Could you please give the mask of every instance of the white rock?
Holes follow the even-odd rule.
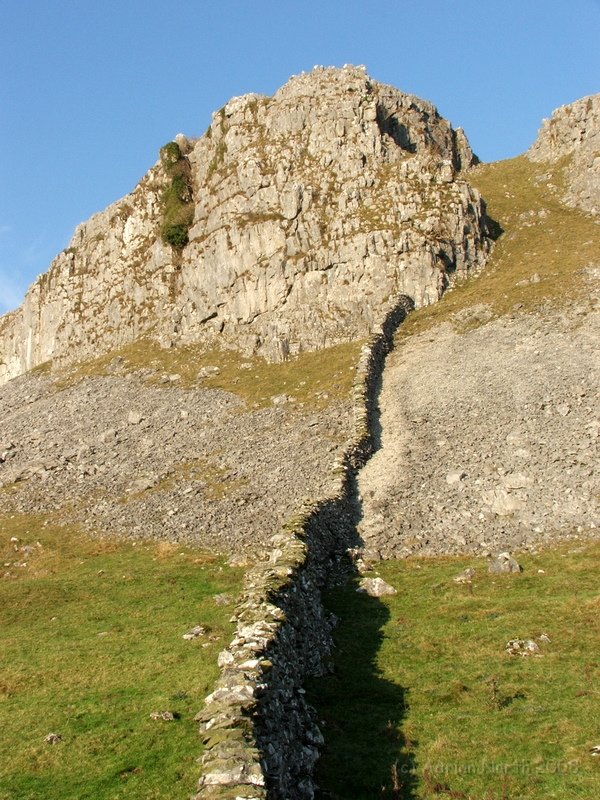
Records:
[[[531,479],[523,474],[511,472],[503,477],[502,482],[505,488],[509,491],[524,488],[531,484]]]
[[[360,582],[359,586],[356,591],[365,593],[372,597],[379,597],[389,595],[394,595],[398,594],[396,589],[379,577],[374,578],[363,578]]]
[[[449,485],[455,485],[461,482],[466,477],[466,473],[462,470],[454,470],[449,472],[446,476],[446,483]]]
[[[513,639],[508,642],[505,649],[511,655],[518,655],[524,657],[540,654],[540,648],[533,640],[527,639]]]
[[[471,583],[476,573],[475,569],[471,568],[467,568],[452,579],[456,583],[466,584]]]
[[[510,573],[520,573],[522,569],[518,562],[507,552],[502,552],[494,559],[493,559],[488,568],[488,572],[495,574]]]
[[[491,504],[491,509],[493,513],[499,516],[508,516],[525,508],[526,504],[525,499],[508,493],[507,489],[499,488],[492,491]]]

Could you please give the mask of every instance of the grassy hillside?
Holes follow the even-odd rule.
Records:
[[[110,374],[115,358],[122,360],[122,371],[127,372],[146,370],[147,383],[160,383],[165,375],[177,376],[178,385],[187,388],[195,386],[222,389],[236,394],[255,407],[270,405],[273,396],[287,394],[309,407],[319,408],[328,402],[347,399],[353,383],[354,370],[363,341],[345,343],[314,352],[305,352],[282,363],[269,363],[260,357],[245,357],[236,351],[206,350],[201,346],[186,346],[164,350],[157,344],[148,340],[140,340],[121,349],[100,357],[59,371],[56,380],[56,386],[63,388],[84,377]],[[50,368],[49,362],[42,368],[46,373]],[[198,374],[203,370],[207,372],[200,380]]]
[[[597,712],[600,695],[600,662],[597,645],[600,634],[600,593],[597,577],[600,566],[600,545],[594,544],[522,557],[523,574],[491,576],[484,560],[453,558],[381,563],[377,572],[398,590],[398,594],[378,601],[356,592],[354,582],[332,593],[328,601],[332,610],[343,620],[336,634],[337,652],[335,675],[314,682],[310,696],[325,723],[326,749],[320,765],[319,781],[331,798],[365,800],[380,797],[392,800],[460,798],[476,800],[538,800],[597,797],[600,787],[600,761],[589,750],[600,742]],[[541,653],[532,657],[509,656],[504,646],[514,638],[534,639]],[[457,584],[452,579],[469,565],[477,570],[472,584]]]
[[[1,517],[0,526],[0,800],[99,800],[189,798],[195,788],[200,768],[196,761],[202,749],[194,718],[217,675],[216,654],[231,638],[231,605],[217,605],[213,596],[224,592],[236,596],[241,572],[227,568],[215,557],[169,545],[124,544],[82,537],[76,530],[44,524],[44,519],[31,517]],[[199,623],[207,627],[207,634],[189,642],[181,636]],[[150,714],[170,710],[176,717],[174,721],[153,720]],[[44,740],[49,733],[58,733],[62,740],[52,745]]]
[[[596,261],[600,242],[600,227],[594,218],[579,210],[566,207],[560,201],[565,163],[550,165],[530,162],[525,156],[478,166],[466,176],[487,200],[489,216],[499,224],[503,232],[494,247],[490,261],[481,275],[472,277],[446,294],[440,303],[420,309],[410,317],[400,330],[400,338],[428,329],[440,322],[451,321],[458,330],[465,327],[459,313],[473,304],[484,304],[489,312],[484,319],[541,309],[548,304],[553,308],[567,307],[576,299],[585,300],[586,266]],[[476,317],[469,320],[468,326],[480,324]]]

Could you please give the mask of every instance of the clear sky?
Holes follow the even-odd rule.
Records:
[[[0,314],[18,304],[28,285],[68,243],[75,225],[130,191],[156,159],[160,147],[180,132],[197,137],[207,128],[211,113],[233,96],[249,92],[271,94],[292,75],[319,65],[364,64],[371,77],[431,100],[454,125],[463,127],[477,155],[488,162],[522,153],[534,139],[541,120],[558,106],[600,91],[600,0],[411,0],[301,0],[0,0]]]

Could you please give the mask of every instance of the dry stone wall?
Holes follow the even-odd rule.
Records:
[[[0,383],[49,360],[59,365],[106,352],[144,336],[168,346],[196,342],[258,352],[271,360],[368,335],[392,296],[410,295],[417,306],[434,302],[455,277],[483,267],[489,247],[484,206],[479,195],[460,175],[475,159],[461,130],[453,130],[431,103],[371,80],[362,68],[322,68],[294,77],[271,98],[251,94],[230,100],[214,117],[206,134],[193,143],[180,136],[176,139],[189,164],[193,212],[188,244],[179,251],[162,241],[163,192],[170,179],[159,160],[132,193],[78,227],[69,246],[31,288],[21,308],[0,319]]]
[[[272,550],[247,573],[245,589],[236,613],[237,629],[230,646],[219,655],[221,675],[199,718],[204,745],[203,770],[197,798],[233,798],[281,800],[307,800],[314,797],[314,768],[323,739],[316,722],[314,710],[306,703],[303,687],[306,678],[327,672],[332,644],[331,632],[334,622],[322,605],[321,591],[351,566],[350,552],[357,544],[356,473],[369,457],[375,445],[372,422],[373,408],[385,356],[392,345],[393,333],[412,306],[410,298],[402,297],[386,315],[385,320],[361,353],[354,389],[355,427],[353,439],[337,469],[339,486],[333,495],[301,510],[271,541]]]

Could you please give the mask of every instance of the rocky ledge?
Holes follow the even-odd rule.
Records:
[[[544,121],[535,142],[526,154],[532,161],[551,162],[562,159],[566,162],[565,181],[565,199],[567,204],[579,207],[593,214],[600,214],[600,94],[595,94],[556,109],[550,118]]]

